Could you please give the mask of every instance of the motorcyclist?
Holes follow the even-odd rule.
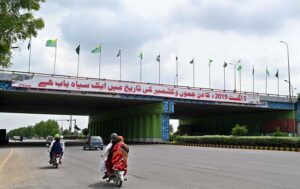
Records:
[[[64,156],[65,142],[63,139],[64,139],[63,135],[60,135],[60,143],[62,147],[62,152],[61,157],[59,162],[61,165],[62,161],[62,160]]]
[[[112,170],[124,171],[124,175],[126,175],[127,171],[127,161],[128,157],[129,149],[128,145],[124,143],[124,140],[122,136],[118,136],[116,139],[117,142],[113,147],[111,151],[112,155],[111,162],[112,166]],[[124,179],[122,174],[122,180]]]
[[[55,134],[54,139],[56,139],[52,141],[48,151],[49,151],[50,160],[49,162],[50,164],[53,156],[53,154],[61,154],[63,153],[63,149],[61,144],[60,142],[60,138],[59,134]]]
[[[118,136],[117,133],[112,133],[110,136],[110,142],[106,147],[104,150],[104,151],[103,155],[100,156],[104,158],[106,170],[107,170],[104,176],[103,175],[103,179],[107,178],[111,173],[112,167],[111,161],[112,155],[111,151],[115,144],[116,144],[116,140]]]

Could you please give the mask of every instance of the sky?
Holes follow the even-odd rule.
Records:
[[[288,83],[284,81],[288,78],[287,46],[279,41],[286,41],[289,46],[290,64],[290,73],[292,88],[299,88],[300,79],[296,76],[300,69],[300,53],[297,53],[300,49],[300,1],[294,0],[245,0],[241,1],[233,0],[153,0],[149,1],[141,0],[63,0],[48,0],[35,15],[44,19],[46,28],[38,32],[38,36],[32,40],[31,72],[53,73],[54,59],[54,48],[44,47],[48,39],[58,38],[58,42],[56,66],[56,74],[76,76],[77,72],[77,55],[74,48],[81,44],[79,76],[98,77],[98,55],[90,52],[101,43],[102,49],[101,78],[112,79],[119,79],[119,60],[116,56],[119,49],[122,49],[122,80],[133,81],[140,81],[139,52],[142,51],[144,56],[142,71],[143,82],[158,83],[158,63],[155,58],[160,54],[161,62],[161,84],[174,84],[176,72],[176,64],[175,57],[178,56],[179,67],[178,72],[179,85],[186,86],[193,86],[193,66],[189,63],[194,57],[195,71],[195,87],[209,88],[209,59],[213,60],[211,67],[211,88],[223,89],[224,85],[224,61],[235,64],[240,59],[242,64],[241,79],[242,91],[252,91],[252,70],[254,66],[255,92],[266,93],[266,66],[271,74],[267,78],[268,85],[267,92],[273,94],[277,94],[277,79],[275,75],[279,69],[279,94],[288,95]],[[6,128],[13,128],[29,125],[50,118],[59,119],[63,116],[39,115],[30,115],[5,113],[0,115],[1,123],[7,123]],[[27,48],[28,41],[21,41],[16,44],[21,48],[13,53],[13,66],[8,70],[27,71],[29,54]],[[234,67],[230,64],[225,68],[226,78],[226,89],[234,90]],[[85,116],[78,116],[79,126],[86,127],[89,118]],[[237,72],[237,88],[239,89],[239,76]],[[298,93],[298,89],[294,89],[294,95]]]

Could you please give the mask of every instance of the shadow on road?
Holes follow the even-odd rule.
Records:
[[[51,166],[43,166],[41,167],[37,167],[41,170],[46,170],[53,169],[57,169]]]
[[[103,181],[92,184],[91,184],[87,187],[92,188],[114,188],[117,186],[113,183],[107,183],[107,182],[103,180]]]

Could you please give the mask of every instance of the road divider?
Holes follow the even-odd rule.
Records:
[[[157,144],[174,145],[186,146],[203,147],[220,148],[227,148],[244,149],[262,150],[283,151],[287,151],[296,152],[300,152],[300,148],[282,147],[277,147],[259,146],[252,146],[234,145],[227,145],[209,144],[194,144],[190,143],[176,142],[160,142]]]

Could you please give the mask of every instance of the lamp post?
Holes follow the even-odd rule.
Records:
[[[287,80],[283,80],[289,84],[289,89],[292,90],[292,97],[293,95],[293,90],[298,88],[294,88],[291,83]],[[294,121],[294,127],[293,136],[296,136],[296,124]],[[289,97],[291,101],[291,96],[289,96]]]
[[[288,76],[289,90],[289,98],[291,101],[291,88],[290,77],[290,73],[289,58],[289,48],[288,43],[284,41],[279,41],[282,43],[286,45],[287,49],[287,54],[288,68]]]
[[[237,61],[237,62],[233,64],[234,63],[228,63],[234,67],[234,92],[236,92],[236,65],[242,61],[240,60]]]
[[[224,92],[226,89],[225,87],[226,81],[225,78],[226,80],[225,74],[225,70],[228,64],[227,62],[224,62],[223,66],[224,68]]]

